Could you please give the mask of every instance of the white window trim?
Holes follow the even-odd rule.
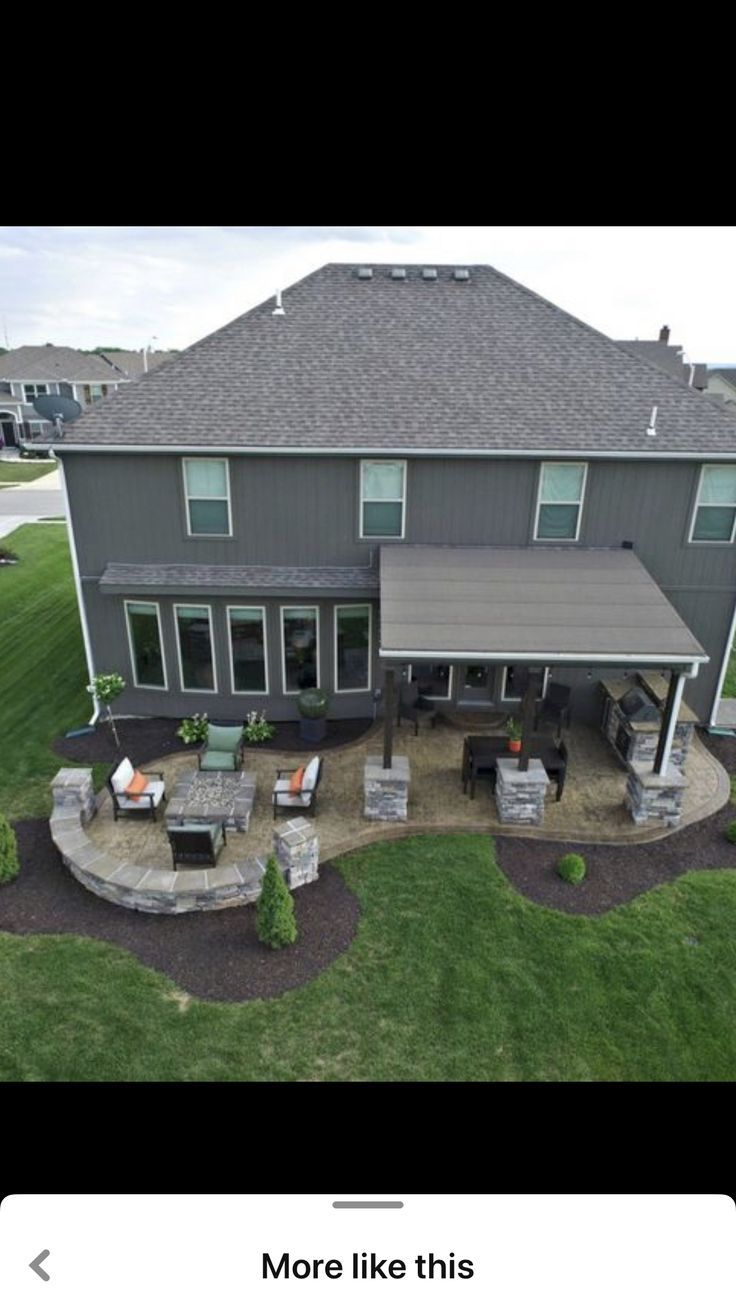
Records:
[[[227,638],[229,657],[231,690],[233,695],[252,697],[269,695],[269,671],[267,625],[266,620],[266,610],[264,606],[247,604],[226,605]],[[265,689],[257,691],[246,691],[236,690],[234,683],[234,665],[230,616],[231,612],[243,608],[251,609],[260,611],[262,624],[265,680]]]
[[[513,703],[521,703],[523,697],[507,695],[506,690],[507,675],[508,665],[503,665],[500,699],[502,701]],[[541,691],[539,697],[543,698],[546,694],[551,671],[551,667],[545,666]]]
[[[422,697],[439,702],[448,702],[452,699],[454,675],[455,670],[454,665],[450,664],[448,683],[448,692],[446,696],[426,695]],[[407,683],[412,682],[414,665],[411,662],[408,666],[408,672]],[[432,663],[443,662],[443,660],[431,660],[429,659],[425,662]]]
[[[372,690],[372,674],[373,644],[372,629],[373,605],[369,603],[339,604],[334,605],[333,625],[334,629],[334,694],[342,694],[360,693]],[[347,688],[341,690],[338,686],[338,613],[343,610],[358,609],[362,610],[367,608],[368,612],[368,684],[363,686]]]
[[[316,614],[316,642],[317,686],[320,687],[320,617],[319,606],[293,603],[280,606],[279,610],[280,620],[281,665],[282,677],[282,688],[284,696],[297,696],[302,692],[298,690],[287,690],[286,683],[285,650],[284,613],[289,610],[296,609],[308,609]]]
[[[405,536],[407,485],[407,459],[398,459],[386,458],[382,459],[362,459],[360,465],[359,529],[359,539],[372,541],[377,540],[403,540]],[[370,464],[400,464],[402,468],[402,488],[403,494],[400,500],[370,501],[372,503],[378,502],[387,503],[401,503],[402,507],[401,520],[401,535],[365,535],[363,528],[364,484],[364,473],[365,467]]]
[[[193,602],[191,603],[173,605],[180,687],[182,693],[191,694],[201,694],[208,695],[218,693],[216,650],[212,609],[212,605]],[[178,610],[186,608],[198,608],[207,610],[209,617],[210,641],[211,647],[214,688],[210,690],[201,687],[185,688],[183,680],[183,670],[181,654],[180,635],[178,624]]]
[[[721,507],[736,509],[736,504],[721,504],[711,503],[707,505],[700,504],[700,498],[705,470],[711,468],[725,467],[733,469],[735,464],[703,463],[701,467],[698,480],[698,484],[687,543],[699,546],[720,546],[732,544],[736,536],[736,512],[734,516],[734,522],[729,540],[698,540],[694,538],[695,525],[699,509],[703,507],[716,508]]]
[[[169,691],[166,657],[161,620],[160,604],[155,601],[124,599],[124,606],[125,617],[134,688],[147,689],[158,691]],[[155,608],[157,621],[164,679],[164,686],[137,682],[137,666],[129,610],[129,604],[144,604]]]
[[[39,383],[21,383],[23,398],[23,402],[28,405],[32,405],[35,398],[38,398],[38,387],[43,385],[44,389],[42,394],[50,394],[54,393],[50,389],[50,383]],[[26,398],[26,387],[34,387],[34,395],[30,398]]]
[[[220,462],[224,464],[226,469],[226,478],[227,496],[217,496],[189,495],[187,483],[186,464],[202,462],[202,458],[182,458],[182,475],[186,514],[187,536],[194,538],[217,538],[222,539],[231,538],[233,534],[232,525],[231,492],[229,470],[229,459],[217,456],[204,461]],[[214,532],[205,533],[192,531],[189,505],[190,499],[205,500],[221,503],[226,500],[228,513],[228,529],[226,533]]]
[[[533,540],[558,544],[579,542],[587,483],[588,463],[581,460],[545,460],[540,463]],[[583,478],[579,501],[560,501],[540,500],[544,477],[544,469],[549,466],[583,467]],[[578,512],[576,526],[576,533],[574,537],[542,537],[538,535],[540,511],[543,504],[574,505],[578,507]]]

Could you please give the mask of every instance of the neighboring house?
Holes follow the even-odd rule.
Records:
[[[71,348],[48,345],[20,347],[0,356],[0,433],[5,446],[19,445],[26,440],[37,439],[50,429],[43,421],[33,406],[34,397],[43,394],[60,394],[75,398],[84,408],[114,392],[123,381],[129,381],[100,356]]]
[[[176,357],[178,351],[170,351],[141,349],[143,350],[101,350],[100,354],[102,358],[129,380],[135,380],[172,359]]]
[[[707,393],[721,399],[724,403],[736,406],[736,368],[718,368],[709,370],[707,381]]]
[[[670,328],[666,325],[662,327],[657,341],[635,340],[620,340],[615,343],[621,347],[640,356],[661,367],[673,376],[681,378],[689,385],[704,392],[708,385],[708,374],[707,365],[703,363],[692,364],[683,362],[684,347],[669,344]]]
[[[595,721],[601,714],[600,680],[640,669],[671,674],[671,725],[683,690],[701,722],[711,721],[732,639],[736,582],[736,422],[721,405],[490,267],[359,267],[330,263],[283,292],[283,308],[263,303],[85,413],[55,446],[66,486],[75,570],[90,672],[121,672],[128,685],[118,705],[121,713],[178,717],[205,710],[213,719],[238,720],[255,708],[278,720],[295,718],[299,688],[317,683],[330,693],[334,718],[372,718],[387,668],[401,668],[439,702],[469,709],[518,706],[525,665],[543,666],[574,687],[575,715]]]

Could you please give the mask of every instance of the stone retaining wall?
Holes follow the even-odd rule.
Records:
[[[51,835],[63,862],[82,885],[102,898],[125,907],[152,913],[178,913],[227,907],[254,902],[259,898],[267,856],[251,857],[238,863],[221,863],[214,867],[169,869],[141,866],[112,857],[101,850],[88,838],[86,826],[96,810],[92,785],[92,769],[60,769],[52,783],[54,804],[50,822]],[[298,886],[318,878],[319,847],[313,824],[301,817],[288,822],[274,832],[275,855],[289,886]]]

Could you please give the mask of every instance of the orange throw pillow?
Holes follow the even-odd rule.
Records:
[[[296,770],[291,779],[289,789],[291,793],[297,794],[301,791],[302,787],[305,770],[305,767],[301,767]]]
[[[125,796],[139,802],[142,792],[146,790],[148,784],[147,779],[141,772],[135,769],[134,776],[125,791]]]

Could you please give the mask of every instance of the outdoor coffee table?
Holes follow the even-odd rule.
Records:
[[[166,827],[192,822],[212,823],[221,822],[226,829],[244,832],[248,830],[256,790],[256,773],[244,771],[237,772],[188,770],[181,775],[173,790],[166,809],[165,818]]]

